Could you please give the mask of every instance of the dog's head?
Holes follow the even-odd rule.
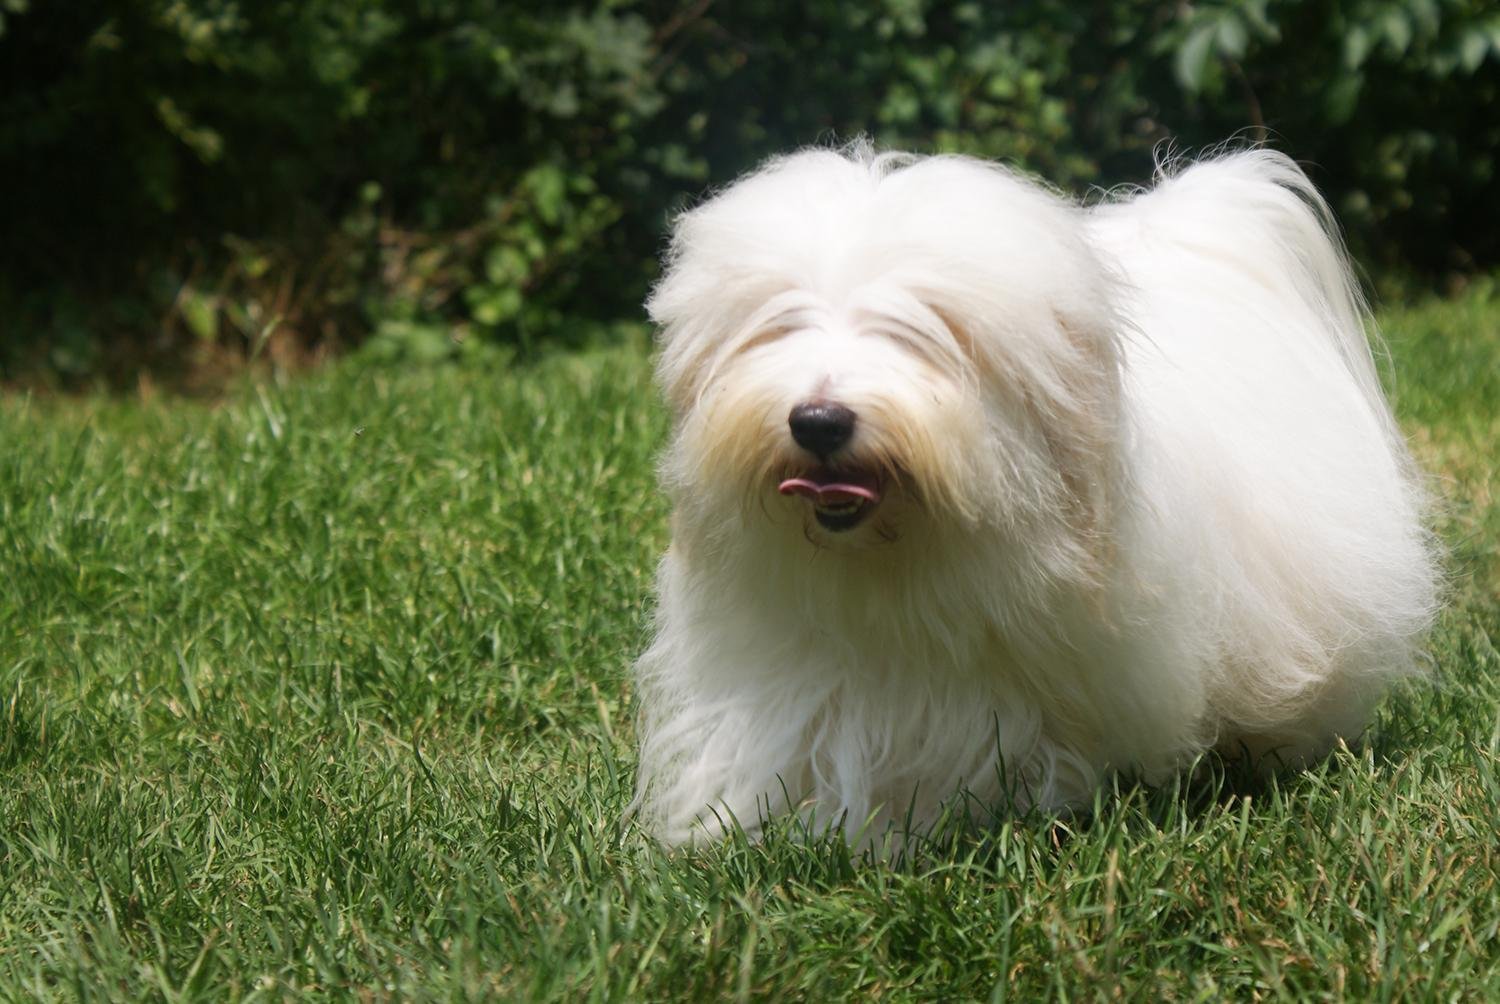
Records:
[[[1061,528],[1076,542],[1097,531],[1116,456],[1119,419],[1117,329],[1111,284],[1085,239],[1080,211],[1029,182],[991,165],[956,157],[906,158],[856,148],[848,152],[812,151],[776,160],[678,219],[665,275],[647,306],[662,330],[658,378],[675,416],[675,438],[663,469],[682,529],[699,534],[735,534],[756,526],[836,549],[890,546],[936,528],[970,534],[990,528],[1021,539]]]

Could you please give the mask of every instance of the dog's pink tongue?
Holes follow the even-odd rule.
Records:
[[[820,477],[799,477],[789,478],[781,482],[777,489],[783,495],[799,495],[823,504],[842,504],[857,500],[874,503],[880,500],[878,480],[872,475],[856,474],[843,474],[830,477],[826,480]]]

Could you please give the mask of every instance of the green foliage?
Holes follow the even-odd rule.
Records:
[[[1103,792],[1094,813],[1071,820],[1016,818],[889,865],[853,861],[846,848],[774,828],[766,841],[665,855],[622,819],[633,779],[632,709],[625,671],[648,629],[650,569],[665,540],[665,515],[651,472],[667,418],[653,405],[645,341],[503,369],[368,366],[355,357],[288,385],[245,386],[221,404],[92,396],[0,400],[0,918],[0,999],[138,999],[907,1000],[1494,1000],[1500,997],[1500,732],[1500,471],[1500,296],[1490,286],[1467,298],[1385,314],[1402,423],[1445,496],[1443,534],[1453,553],[1450,599],[1430,643],[1438,685],[1406,689],[1385,706],[1373,744],[1259,788],[1213,767],[1197,783]]]
[[[1308,4],[1290,0],[1198,4],[1161,38],[1175,50],[1175,74],[1199,120],[1232,128],[1235,108],[1249,108],[1256,123],[1270,128],[1272,140],[1311,164],[1371,264],[1462,270],[1497,261],[1500,239],[1483,218],[1500,208],[1495,160],[1500,153],[1500,122],[1491,111],[1500,95],[1500,9],[1478,0],[1359,0],[1336,4]]]
[[[277,342],[311,351],[377,338],[381,359],[464,358],[478,343],[526,348],[542,340],[606,338],[615,321],[637,319],[670,211],[777,150],[867,133],[884,145],[972,152],[1011,160],[1074,190],[1147,180],[1160,144],[1195,149],[1233,135],[1267,139],[1310,164],[1370,265],[1438,276],[1500,261],[1496,167],[1500,138],[1500,14],[1482,0],[1221,0],[1191,4],[1041,0],[1002,4],[924,0],[698,3],[691,0],[596,0],[552,7],[523,0],[157,0],[0,3],[0,185],[12,193],[0,263],[0,375],[36,363],[63,373],[185,365],[226,352],[245,354],[274,317]]]

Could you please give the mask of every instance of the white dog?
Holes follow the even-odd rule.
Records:
[[[1147,192],[1086,209],[1004,168],[967,158],[881,154],[812,150],[776,160],[679,218],[666,271],[648,306],[662,333],[658,378],[676,421],[662,476],[674,508],[653,643],[636,666],[641,732],[638,813],[669,844],[720,835],[735,821],[753,834],[769,814],[790,811],[863,840],[891,825],[929,823],[959,791],[974,803],[1066,806],[1085,799],[1110,770],[1160,778],[1211,747],[1299,763],[1361,733],[1387,683],[1416,669],[1419,639],[1435,607],[1436,569],[1420,480],[1382,395],[1363,328],[1367,317],[1324,203],[1292,160],[1264,149],[1223,156],[1181,170]]]

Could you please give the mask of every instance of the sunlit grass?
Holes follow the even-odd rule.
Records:
[[[627,667],[645,637],[651,572],[666,535],[651,466],[665,429],[642,346],[554,359],[506,372],[370,369],[352,361],[286,386],[248,387],[222,404],[13,398],[0,403],[0,997],[511,996],[546,998],[892,997],[1009,999],[1488,998],[1500,997],[1500,482],[1500,302],[1483,293],[1385,314],[1402,420],[1445,500],[1439,523],[1452,552],[1451,601],[1431,639],[1437,686],[1405,690],[1387,705],[1376,743],[1261,788],[1211,778],[1173,790],[1102,792],[1096,813],[1070,822],[1021,818],[895,864],[859,863],[839,844],[800,841],[774,828],[766,842],[667,856],[622,821],[634,770]]]

